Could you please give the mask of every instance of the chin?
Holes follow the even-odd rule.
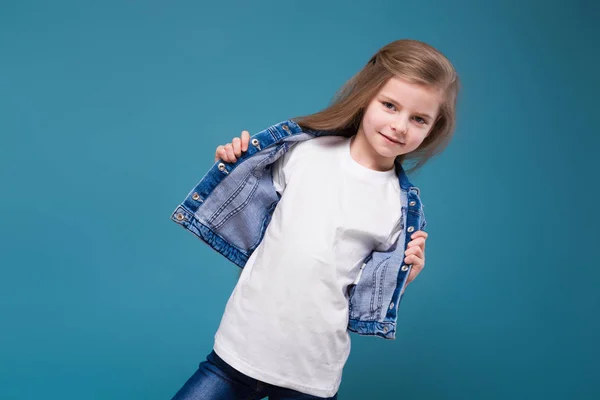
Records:
[[[398,153],[386,147],[381,147],[377,148],[377,146],[375,149],[378,154],[382,157],[389,158],[394,158],[399,155]]]

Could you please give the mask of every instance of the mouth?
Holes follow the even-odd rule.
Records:
[[[377,132],[385,138],[388,142],[401,145],[403,145],[406,143],[398,141],[390,137],[385,135],[380,132]]]

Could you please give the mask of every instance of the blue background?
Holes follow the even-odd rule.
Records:
[[[487,1],[352,2],[306,1],[286,2],[84,2],[0,1],[0,399],[170,399],[209,351],[225,305],[238,276],[237,268],[169,219],[171,212],[212,164],[215,147],[246,129],[253,133],[281,120],[317,111],[327,105],[336,90],[384,44],[400,38],[422,39],[438,48],[454,62],[463,82],[456,135],[450,147],[411,178],[422,190],[428,221],[427,268],[408,289],[400,312],[398,341],[353,336],[353,348],[340,390],[340,399],[527,399],[600,398],[600,349],[597,184],[599,57],[598,3],[579,1]]]

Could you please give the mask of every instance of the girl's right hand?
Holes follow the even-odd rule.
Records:
[[[241,156],[242,152],[244,152],[248,149],[248,145],[250,137],[249,132],[244,130],[241,134],[241,136],[233,138],[232,142],[225,145],[221,145],[216,148],[215,157],[215,162],[220,159],[224,161],[224,162],[233,163],[237,161],[237,157]]]

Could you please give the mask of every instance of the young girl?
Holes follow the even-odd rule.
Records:
[[[409,182],[402,164],[415,160],[414,171],[447,145],[455,128],[455,111],[459,80],[451,63],[440,52],[423,42],[400,39],[381,48],[358,74],[345,84],[330,106],[315,114],[274,125],[251,138],[247,131],[227,145],[217,147],[214,166],[171,217],[244,269],[229,300],[216,335],[213,350],[173,399],[296,399],[337,398],[342,372],[350,351],[349,331],[394,339],[397,310],[405,288],[423,269],[425,262],[425,221],[418,189]]]

